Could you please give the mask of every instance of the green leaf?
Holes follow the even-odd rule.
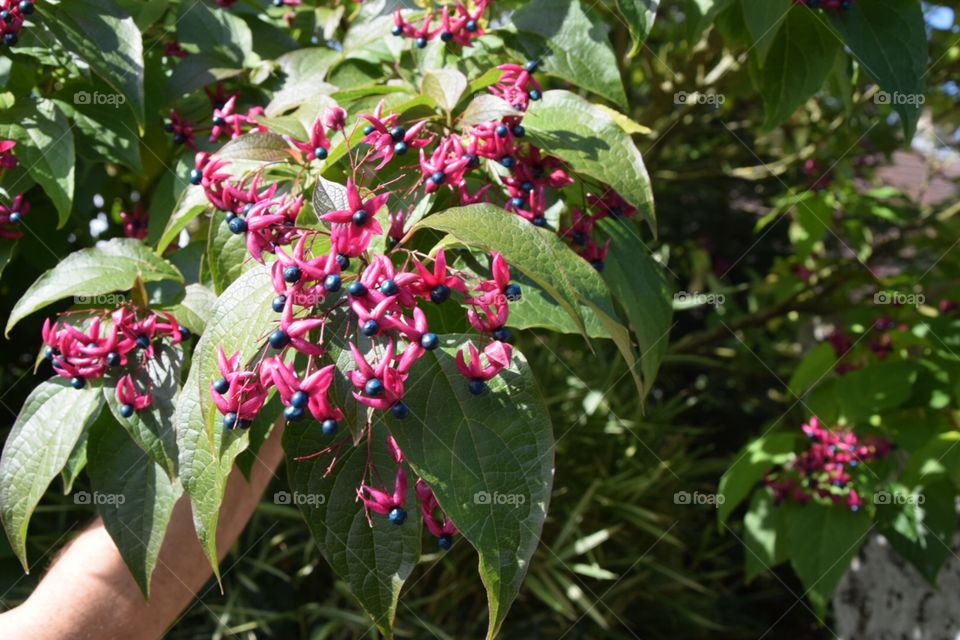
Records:
[[[313,454],[329,446],[332,438],[323,435],[316,423],[289,425],[283,435],[290,492],[275,493],[274,501],[298,506],[319,548],[338,576],[343,580],[384,636],[390,637],[400,591],[415,567],[420,556],[421,518],[415,511],[414,478],[409,478],[407,499],[408,521],[400,528],[383,516],[373,516],[372,525],[368,522],[363,505],[357,499],[357,489],[363,481],[371,482],[368,468],[369,454],[381,478],[389,479],[391,492],[396,465],[386,445],[387,431],[380,422],[372,431],[369,451],[366,443],[354,448],[347,442],[330,474],[325,476],[330,460],[328,455],[298,462],[297,457]]]
[[[175,101],[186,95],[211,84],[237,76],[243,73],[243,69],[225,65],[226,63],[221,59],[209,54],[198,53],[191,55],[177,63],[167,83],[167,91],[170,101]]]
[[[879,493],[873,498],[877,506],[877,517],[881,523],[881,531],[896,552],[906,559],[936,588],[938,574],[943,564],[952,553],[952,542],[957,523],[955,504],[956,489],[948,480],[931,483],[912,492],[902,485],[893,487],[884,495],[892,499],[879,500]]]
[[[652,28],[660,0],[617,0],[617,5],[627,22],[633,41],[632,47],[628,55],[632,57],[638,52],[641,45]]]
[[[162,254],[170,244],[178,238],[181,232],[189,223],[211,207],[206,197],[203,187],[198,185],[190,185],[187,189],[183,190],[157,244],[157,253]]]
[[[286,141],[280,136],[274,133],[254,131],[240,136],[232,140],[225,145],[215,154],[218,159],[234,161],[250,161],[260,163],[280,162],[290,158],[290,148]]]
[[[222,293],[245,272],[258,264],[249,258],[244,234],[233,234],[229,229],[225,220],[219,213],[215,213],[211,220],[208,242],[208,265],[210,270],[215,292]]]
[[[316,184],[312,201],[315,214],[318,218],[332,211],[339,210],[348,210],[349,206],[347,198],[347,191],[345,186],[329,181],[322,177],[319,177]]]
[[[203,2],[196,3],[181,3],[176,22],[179,42],[186,47],[195,48],[202,53],[208,54],[224,62],[227,67],[251,67],[258,57],[253,52],[253,38],[251,30],[244,20],[230,11],[226,11]]]
[[[66,50],[80,58],[99,76],[125,98],[142,130],[145,122],[143,45],[140,31],[131,16],[110,0],[71,0],[56,5],[45,22],[55,34]]]
[[[947,478],[956,484],[960,484],[960,441],[960,431],[953,430],[938,434],[925,445],[912,454],[909,462],[902,475],[902,482],[909,486],[924,485]]]
[[[792,113],[819,90],[830,73],[840,46],[838,38],[813,11],[803,6],[796,6],[791,9],[770,45],[762,68],[755,73],[766,112],[765,127],[770,129],[788,119]]]
[[[797,507],[791,503],[775,506],[770,492],[766,490],[755,491],[750,507],[744,518],[744,534],[746,577],[746,582],[749,583],[757,576],[786,561],[788,549],[786,537],[785,511]]]
[[[61,472],[61,479],[63,483],[63,491],[64,495],[70,494],[74,483],[86,466],[87,462],[87,443],[89,430],[87,430],[82,433],[80,438],[71,452]]]
[[[806,594],[818,612],[822,614],[828,605],[830,597],[873,526],[869,517],[865,512],[853,513],[847,507],[840,505],[827,506],[816,503],[811,503],[786,513],[791,563],[806,590]]]
[[[797,446],[797,436],[792,433],[772,433],[760,437],[749,443],[737,457],[721,478],[718,487],[718,494],[723,497],[723,501],[718,503],[717,515],[719,523],[725,523],[733,511],[751,492],[769,469],[788,460]]]
[[[577,334],[581,332],[574,320],[563,307],[545,291],[523,275],[519,274],[512,279],[522,287],[522,296],[520,300],[511,304],[507,326],[518,329],[544,328],[558,333]],[[611,338],[597,316],[587,307],[581,305],[579,310],[587,335],[592,338]]]
[[[549,415],[526,361],[515,349],[512,365],[488,383],[488,389],[480,396],[470,393],[466,379],[457,371],[454,355],[470,336],[444,336],[441,348],[429,353],[414,366],[405,385],[410,414],[403,422],[389,416],[391,431],[412,467],[432,487],[441,506],[480,555],[479,572],[488,594],[489,617],[488,638],[496,636],[518,591],[540,537],[552,486],[554,441]]]
[[[567,91],[545,91],[542,101],[531,106],[525,116],[523,124],[532,141],[552,154],[561,158],[577,172],[590,176],[607,184],[628,201],[639,208],[650,227],[655,233],[655,217],[651,185],[642,157],[630,137],[607,112],[581,97]]]
[[[91,487],[96,497],[97,508],[107,530],[145,597],[150,596],[150,582],[174,506],[182,492],[179,482],[171,481],[162,467],[151,461],[145,453],[116,422],[108,412],[102,412],[99,419],[90,427],[88,450]]]
[[[7,335],[14,325],[28,315],[52,303],[67,297],[81,298],[99,296],[118,291],[126,291],[130,289],[139,275],[144,282],[168,280],[183,282],[183,277],[174,266],[154,253],[142,243],[133,239],[112,239],[93,247],[80,250],[69,255],[37,279],[17,302],[10,314],[5,331]]]
[[[66,379],[57,377],[38,385],[27,398],[7,438],[0,461],[0,518],[14,551],[27,572],[26,541],[30,517],[53,478],[63,469],[90,418],[101,407],[101,397],[98,389],[88,386],[80,390],[74,389]]]
[[[9,239],[0,239],[0,275],[2,275],[3,271],[12,259],[15,253],[17,245],[16,241]]]
[[[185,326],[196,335],[200,335],[204,332],[207,320],[210,318],[217,299],[216,295],[208,288],[200,284],[195,283],[186,286],[186,290],[184,298],[171,312],[180,324]]]
[[[862,422],[871,416],[900,406],[909,399],[918,375],[916,367],[910,362],[893,362],[872,365],[846,374],[835,381],[835,394],[840,406],[842,416],[852,423]]]
[[[543,37],[542,45],[521,35],[521,42],[527,47],[532,59],[542,61],[541,71],[545,73],[593,92],[616,103],[623,108],[627,108],[627,101],[616,58],[609,42],[606,24],[591,17],[584,9],[579,0],[533,0],[525,3],[512,17],[513,23],[518,30]]]
[[[103,394],[116,420],[125,428],[136,443],[149,455],[151,460],[165,469],[171,478],[175,477],[177,456],[175,427],[173,421],[175,409],[175,400],[178,394],[183,358],[182,348],[159,344],[154,344],[154,356],[131,373],[138,389],[151,389],[153,401],[148,408],[136,412],[127,419],[120,415],[120,402],[115,391],[119,376],[111,376],[104,379]]]
[[[455,69],[428,70],[424,75],[421,87],[423,94],[433,98],[439,107],[445,111],[450,112],[455,108],[467,87],[468,82],[466,76]]]
[[[64,112],[66,119],[77,126],[75,145],[77,154],[91,160],[100,162],[106,160],[127,166],[137,172],[142,171],[140,152],[140,141],[137,133],[139,125],[131,111],[118,101],[105,83],[98,82],[93,85],[85,83],[68,84],[60,93],[70,101],[56,100],[57,107]]]
[[[835,367],[838,362],[831,344],[825,342],[820,344],[808,353],[795,368],[788,383],[788,387],[791,392],[799,397],[804,395],[810,387],[826,377]]]
[[[506,117],[521,116],[520,112],[515,109],[500,97],[490,94],[482,94],[475,97],[468,105],[461,115],[459,121],[461,126],[466,127],[472,126],[483,122],[498,121]]]
[[[25,99],[11,109],[0,111],[0,138],[8,138],[17,141],[16,153],[21,164],[35,181],[41,186],[56,208],[59,216],[58,227],[62,227],[69,218],[74,194],[75,156],[74,136],[69,122],[53,101],[43,99],[31,104]]]
[[[751,52],[755,55],[759,66],[763,67],[768,53],[786,17],[793,5],[791,0],[742,0],[742,9],[745,22],[753,41]]]
[[[928,44],[921,2],[914,0],[872,0],[868,2],[854,2],[847,11],[830,12],[830,20],[859,64],[889,96],[888,102],[900,114],[906,139],[912,139],[921,110],[928,60]]]

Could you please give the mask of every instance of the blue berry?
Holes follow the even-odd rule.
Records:
[[[400,126],[394,126],[390,131],[391,138],[395,142],[399,142],[404,140],[406,133],[405,127]]]
[[[585,246],[588,238],[586,234],[578,231],[573,234],[573,242],[580,246]]]
[[[230,412],[225,414],[223,420],[223,426],[228,429],[232,429],[237,426],[238,418],[237,414],[234,412]]]
[[[510,338],[510,333],[508,329],[504,327],[501,327],[494,330],[493,337],[497,340],[501,342],[507,342]]]
[[[471,19],[466,22],[465,27],[467,31],[472,33],[478,30],[479,26],[476,20]]]
[[[367,222],[369,218],[367,211],[360,209],[353,213],[352,218],[353,223],[358,226],[364,226]]]
[[[515,163],[515,159],[511,155],[507,155],[502,157],[500,161],[501,165],[508,169],[513,167]]]
[[[408,150],[408,144],[404,141],[400,141],[395,143],[394,148],[394,152],[398,155],[404,155]]]
[[[507,126],[502,123],[495,128],[495,132],[498,137],[505,137],[509,134],[509,130]]]
[[[399,291],[398,287],[395,282],[391,279],[387,279],[382,282],[379,287],[381,292],[385,295],[389,296],[396,295]]]
[[[337,274],[331,274],[325,277],[324,283],[324,287],[326,291],[333,293],[339,291],[341,288],[342,281],[341,280],[341,276]]]
[[[436,333],[428,332],[422,335],[420,339],[420,343],[421,347],[427,350],[432,350],[436,349],[439,345],[439,339]]]
[[[73,377],[70,382],[74,389],[82,389],[85,385],[85,379],[82,377]]]
[[[481,379],[472,379],[469,384],[468,388],[471,393],[475,395],[479,395],[483,393],[486,388],[486,382]]]
[[[233,218],[228,222],[228,226],[231,232],[235,234],[244,234],[247,230],[247,224],[245,220],[241,217],[238,216]]]
[[[12,47],[18,42],[18,38],[16,34],[12,32],[7,32],[9,33],[4,34],[4,43],[8,46]]]
[[[322,147],[317,147],[314,151],[314,157],[318,160],[325,160],[328,156],[328,150]]]
[[[440,304],[446,301],[449,297],[451,292],[449,287],[443,284],[439,284],[430,291],[430,297],[431,301],[437,304]]]
[[[375,127],[371,124],[369,124],[364,127],[363,132],[366,136],[372,133],[375,129]]]
[[[446,551],[452,548],[453,544],[453,537],[449,535],[443,535],[438,538],[438,545],[442,550]]]
[[[324,435],[332,435],[337,432],[338,428],[338,421],[332,418],[328,418],[322,422],[321,428]]]
[[[520,124],[515,124],[512,130],[514,136],[520,138],[525,136],[525,128]]]
[[[287,267],[283,270],[283,278],[285,282],[291,283],[295,283],[299,281],[302,276],[301,270],[298,266],[295,265]]]
[[[521,190],[525,191],[526,192],[532,192],[535,186],[531,181],[526,181],[521,184]]]
[[[2,20],[5,22],[9,22],[12,16],[11,15],[10,11],[6,10],[2,10],[1,12],[0,10],[0,20]]]
[[[51,359],[58,354],[58,350],[51,347],[47,346],[44,352],[46,358]],[[109,354],[108,357],[109,359]]]
[[[541,99],[542,95],[541,91],[537,89],[534,89],[529,92],[529,96],[530,100],[535,101],[537,101]]]
[[[137,346],[143,349],[149,348],[150,344],[150,339],[146,334],[141,334],[137,336],[136,341]]]
[[[190,171],[189,180],[192,185],[200,185],[202,181],[202,172],[198,169],[195,168]]]
[[[172,122],[166,122],[164,125],[164,130],[169,133],[172,133],[174,130],[174,126]]]
[[[542,227],[546,227],[546,218],[543,216],[537,216],[531,221],[535,226]]]
[[[337,253],[336,259],[338,266],[342,269],[346,269],[349,267],[350,263],[349,259],[346,255]]]
[[[304,392],[298,389],[291,397],[290,404],[295,407],[302,408],[307,405],[309,400],[309,396]]]
[[[516,208],[519,208],[523,206],[525,201],[522,197],[517,196],[512,198],[510,202],[511,205]]]
[[[398,419],[402,419],[406,418],[409,414],[409,408],[403,401],[398,401],[392,405],[391,410],[394,416]]]
[[[539,66],[539,61],[535,60],[531,60],[526,63],[525,68],[527,72],[532,73],[536,72]]]
[[[119,409],[120,415],[124,418],[130,418],[134,413],[134,407],[129,404],[122,404]]]
[[[213,387],[216,392],[221,394],[225,394],[229,389],[229,382],[225,378],[221,378],[214,382]]]
[[[236,213],[232,211],[226,211],[225,214],[225,220],[228,224],[237,217]]]
[[[192,335],[188,328],[181,326],[180,328],[181,338],[181,342],[184,342],[190,339]]]
[[[216,126],[222,126],[226,124],[226,120],[221,116],[216,116],[212,119],[212,123]]]
[[[287,346],[290,341],[289,335],[283,330],[278,328],[271,333],[268,340],[270,345],[275,349],[279,350]]]
[[[374,336],[378,333],[380,329],[379,325],[376,320],[370,319],[363,324],[361,328],[361,332],[366,336],[370,337]]]
[[[438,185],[443,183],[445,178],[445,173],[442,171],[436,171],[431,175],[430,179],[433,183]]]
[[[367,293],[367,288],[359,281],[353,281],[348,287],[348,292],[351,296],[358,297],[364,297]]]
[[[427,44],[427,40],[425,37],[421,36],[415,39],[417,40],[415,41],[416,47],[421,49],[425,48]]]
[[[602,260],[595,260],[591,262],[591,263],[595,270],[599,272],[602,272],[604,268],[604,264]]]
[[[392,30],[391,33],[395,36],[402,36],[403,34],[403,29],[402,25],[395,25]]]
[[[376,378],[370,378],[365,384],[364,390],[367,395],[372,397],[376,397],[382,394],[384,390],[384,387],[382,381]]]
[[[471,168],[475,168],[479,166],[480,162],[479,157],[475,154],[471,153],[467,153],[463,155],[468,159],[468,164],[467,166]]]
[[[174,135],[173,140],[174,144],[183,144],[187,141],[187,137],[183,132],[179,132]],[[6,35],[12,35],[11,33]]]
[[[287,422],[297,422],[303,419],[305,415],[304,409],[301,407],[291,406],[284,408],[284,417]]]
[[[105,361],[109,367],[118,367],[121,363],[121,358],[118,352],[111,352],[107,354]]]
[[[508,284],[504,289],[504,293],[509,301],[516,301],[520,299],[522,294],[522,291],[520,286],[516,284]]]
[[[388,515],[388,518],[390,522],[396,525],[402,525],[405,521],[407,517],[407,513],[402,507],[396,507],[390,511]]]
[[[284,310],[287,299],[285,295],[279,295],[273,299],[272,304],[272,308],[274,312],[280,313]]]
[[[447,30],[443,30],[440,35],[440,39],[444,42],[450,42],[453,38],[453,33]]]

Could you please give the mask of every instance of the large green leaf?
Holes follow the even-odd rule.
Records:
[[[786,560],[788,549],[786,535],[785,513],[788,509],[797,508],[793,503],[775,505],[770,492],[766,490],[754,492],[749,510],[744,517],[744,525],[743,542],[745,546],[745,577],[748,584],[758,575],[770,570]]]
[[[117,377],[112,376],[106,379],[103,389],[106,400],[115,418],[128,432],[133,439],[149,456],[152,461],[162,467],[171,478],[175,477],[177,457],[175,428],[173,420],[183,361],[183,348],[154,344],[154,356],[132,374],[138,389],[151,389],[153,401],[148,408],[136,412],[127,419],[120,415],[121,404],[116,395]]]
[[[803,6],[795,6],[790,10],[769,46],[763,66],[754,74],[758,82],[766,113],[765,126],[769,128],[780,124],[820,89],[833,67],[840,45],[838,38],[814,12]],[[761,50],[755,50],[758,59]]]
[[[410,513],[406,523],[398,527],[382,516],[374,516],[370,526],[362,504],[357,499],[357,489],[363,481],[371,481],[367,463],[372,459],[381,478],[392,484],[396,466],[386,446],[387,431],[380,422],[373,430],[369,451],[366,443],[356,447],[350,446],[348,435],[347,449],[338,454],[336,463],[329,475],[325,475],[330,462],[329,455],[298,461],[297,457],[313,454],[329,446],[332,438],[323,435],[316,421],[288,425],[284,434],[284,446],[287,456],[287,470],[291,492],[280,493],[274,498],[299,507],[319,548],[336,573],[342,578],[384,636],[391,637],[400,589],[415,567],[420,555],[421,520],[415,512],[414,478],[409,478],[407,508]]]
[[[874,501],[877,505],[877,518],[881,525],[881,531],[896,551],[915,566],[920,573],[936,588],[938,572],[952,552],[953,538],[957,523],[955,503],[956,490],[952,483],[943,480],[929,483],[913,492],[901,485],[895,485],[885,494],[875,494]]]
[[[16,153],[28,173],[42,188],[57,209],[59,221],[61,228],[70,216],[74,192],[74,179],[76,158],[73,131],[62,111],[51,100],[42,100],[32,103],[25,98],[12,109],[0,110],[0,138],[8,138],[17,141]],[[37,230],[37,234],[42,235],[44,230]]]
[[[750,442],[736,458],[721,478],[718,487],[718,494],[723,497],[723,501],[718,503],[717,513],[719,522],[724,523],[733,511],[749,494],[770,468],[786,461],[795,451],[798,439],[794,433],[774,433],[762,436]]]
[[[173,241],[177,239],[183,229],[192,221],[212,206],[207,199],[203,187],[198,185],[192,185],[183,190],[170,216],[157,244],[157,252],[162,254]]]
[[[793,4],[790,0],[743,0],[742,5],[743,17],[753,42],[752,51],[756,57],[760,67],[764,66],[767,54]]]
[[[801,508],[789,510],[786,514],[791,563],[806,590],[805,594],[819,613],[824,611],[834,590],[873,527],[870,517],[864,512],[855,513],[841,505],[826,505],[811,503]]]
[[[843,416],[851,423],[865,421],[871,416],[900,406],[909,399],[918,376],[918,368],[912,363],[903,361],[876,364],[848,373],[837,379],[834,386],[835,394]]]
[[[141,34],[132,17],[110,0],[71,0],[55,5],[46,22],[53,31],[64,48],[84,61],[99,76],[125,98],[142,130],[145,121],[143,44]]]
[[[587,13],[579,0],[533,0],[525,3],[512,17],[512,22],[518,30],[544,38],[542,43],[521,34],[521,41],[533,59],[542,61],[542,71],[595,93],[626,108],[627,103],[617,61],[608,39],[607,26],[601,21],[594,19]]]
[[[548,411],[524,358],[515,350],[512,366],[490,381],[487,390],[479,397],[468,390],[468,382],[457,370],[453,354],[470,336],[444,336],[441,348],[429,353],[417,363],[406,383],[406,401],[411,414],[403,421],[388,417],[392,433],[415,471],[431,485],[441,506],[479,553],[479,572],[488,593],[489,615],[488,639],[496,636],[520,587],[539,540],[552,486],[554,442]]]
[[[88,386],[80,390],[73,389],[68,380],[58,377],[42,383],[36,387],[26,400],[7,438],[0,461],[0,518],[14,551],[26,570],[29,570],[26,554],[27,529],[31,515],[52,480],[64,467],[91,416],[101,405],[101,396],[98,389]]]
[[[258,58],[253,52],[253,38],[251,30],[244,20],[230,11],[226,11],[203,2],[189,3],[181,3],[177,18],[177,35],[180,43],[215,57],[224,62],[224,66],[234,67],[251,66]]]
[[[853,3],[847,11],[831,12],[831,21],[856,60],[887,94],[888,101],[901,116],[906,139],[912,139],[921,110],[928,60],[928,44],[921,2],[914,0],[871,0]]]
[[[186,286],[185,295],[178,305],[170,310],[176,319],[196,335],[200,335],[204,332],[207,321],[210,317],[217,298],[213,291],[203,285],[194,283]]]
[[[521,274],[517,274],[513,279],[522,289],[522,296],[520,301],[511,304],[507,325],[512,328],[521,329],[541,328],[560,333],[576,334],[581,333],[575,321],[561,305],[540,287]],[[595,313],[587,307],[581,305],[579,310],[588,336],[592,338],[609,338],[610,336]]]
[[[244,234],[235,234],[231,232],[224,218],[215,213],[210,222],[207,253],[208,257],[208,265],[213,284],[214,291],[219,294],[223,292],[245,272],[258,264],[249,258]]]
[[[145,282],[168,280],[183,282],[183,277],[174,266],[154,253],[142,243],[133,239],[112,239],[96,246],[77,251],[69,255],[37,279],[17,302],[10,314],[5,331],[7,335],[16,323],[31,313],[63,298],[93,298],[117,291],[128,291],[134,284],[138,276]]]
[[[171,481],[164,468],[149,459],[146,454],[117,423],[109,412],[104,411],[90,428],[88,445],[89,473],[96,504],[105,526],[145,597],[149,597],[150,581],[174,506],[183,490],[178,481]]]
[[[523,124],[530,138],[539,146],[562,159],[578,172],[592,177],[608,185],[641,210],[645,219],[654,231],[655,215],[650,181],[641,155],[631,138],[606,110],[567,90],[545,91],[542,101],[531,106],[525,116]]]
[[[108,161],[124,165],[136,172],[143,171],[140,155],[140,141],[137,133],[139,125],[132,111],[111,96],[110,87],[101,80],[92,84],[87,82],[68,83],[58,94],[66,98],[55,102],[68,120],[76,125],[74,132],[77,155],[96,162]]]
[[[660,0],[617,0],[617,4],[627,23],[633,39],[633,45],[629,53],[630,57],[636,54],[653,25]]]

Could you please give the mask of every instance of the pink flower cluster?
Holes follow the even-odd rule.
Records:
[[[132,209],[126,210],[120,212],[120,217],[123,224],[123,230],[126,237],[144,240],[148,234],[149,214],[143,207],[142,202],[136,202]]]
[[[777,503],[787,500],[805,503],[814,498],[828,501],[834,504],[845,503],[852,511],[858,511],[863,505],[862,495],[857,491],[851,471],[861,464],[885,457],[892,451],[893,444],[884,438],[873,436],[861,438],[851,431],[825,427],[815,415],[801,428],[811,442],[810,448],[796,456],[792,461],[767,473],[764,479],[765,485],[770,488]]]
[[[30,207],[30,203],[24,198],[23,194],[17,194],[9,205],[0,204],[0,238],[13,240],[21,238],[23,233],[15,228],[22,222],[24,216],[29,213]]]
[[[24,23],[25,17],[34,13],[36,9],[35,4],[32,0],[0,0],[0,34],[3,44],[11,47],[17,44]]]
[[[111,312],[103,310],[89,314],[85,313],[79,322],[73,323],[61,319],[56,321],[46,320],[42,330],[42,337],[46,347],[45,355],[51,362],[54,370],[59,376],[70,379],[72,386],[78,389],[83,388],[88,380],[99,379],[109,372],[116,373],[124,372],[117,384],[116,393],[121,405],[120,412],[126,418],[152,404],[152,389],[139,389],[134,376],[155,354],[155,345],[162,340],[175,345],[189,338],[191,333],[170,314],[141,310],[127,303]]]
[[[422,18],[419,26],[414,24],[406,18],[398,7],[394,14],[394,27],[392,32],[395,36],[413,38],[418,49],[426,47],[427,42],[437,37],[444,43],[453,42],[462,46],[471,46],[471,42],[484,34],[480,21],[491,0],[474,0],[472,11],[462,2],[457,2],[452,9],[445,4],[438,14],[435,10],[428,11]]]
[[[17,158],[14,152],[17,143],[13,140],[0,140],[0,171],[15,168],[18,162]]]
[[[211,102],[212,111],[209,142],[217,142],[225,136],[232,140],[249,131],[267,131],[266,127],[259,123],[256,118],[264,114],[264,107],[255,105],[243,113],[237,111],[238,94],[226,96],[222,83],[218,83],[214,91],[205,90]],[[165,130],[173,135],[173,143],[193,149],[197,149],[195,132],[201,129],[175,111],[171,111],[169,119],[165,125]],[[174,54],[184,58],[186,51],[184,55]]]

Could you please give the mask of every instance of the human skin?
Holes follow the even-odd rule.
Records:
[[[99,518],[63,549],[29,598],[21,605],[0,615],[0,640],[93,640],[152,640],[161,637],[210,579],[212,570],[202,551],[194,530],[189,499],[184,495],[175,506],[152,578],[149,603],[143,596]],[[217,545],[221,561],[231,548],[249,520],[283,456],[281,444],[282,422],[262,446],[252,470],[250,483],[235,467],[229,478],[218,524]]]

